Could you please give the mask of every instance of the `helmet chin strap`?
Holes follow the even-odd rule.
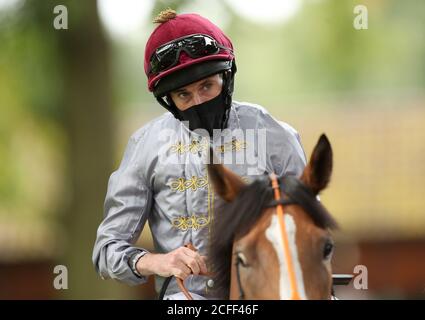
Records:
[[[223,129],[227,126],[227,122],[229,118],[230,108],[231,108],[233,91],[234,85],[234,75],[236,70],[234,72],[232,66],[232,70],[226,70],[223,74],[223,90],[225,90],[225,110],[226,108],[225,114],[223,119],[222,128]],[[236,65],[234,63],[233,65],[235,69],[236,69]]]
[[[166,109],[173,114],[175,118],[181,121],[182,120],[177,111],[177,108],[171,98],[169,94],[167,96],[159,97],[156,98],[159,103]]]

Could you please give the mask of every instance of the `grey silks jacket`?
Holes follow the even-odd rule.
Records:
[[[151,121],[132,135],[127,146],[120,166],[110,177],[104,207],[104,217],[98,229],[92,257],[95,268],[103,279],[111,278],[133,285],[145,283],[147,279],[134,274],[128,264],[128,257],[137,250],[148,251],[135,245],[147,220],[151,229],[156,253],[166,253],[191,242],[201,255],[207,255],[207,247],[211,236],[210,223],[213,219],[219,219],[219,213],[213,210],[221,200],[214,193],[208,181],[206,162],[209,146],[200,134],[190,131],[186,125],[167,113]],[[286,123],[277,121],[261,106],[233,101],[228,120],[228,130],[224,130],[222,135],[214,136],[212,144],[216,156],[222,160],[225,165],[249,182],[255,179],[255,175],[274,172],[279,176],[286,174],[300,176],[306,163],[305,154],[298,133]],[[212,298],[211,281],[205,276],[190,276],[184,281],[188,290],[207,298]],[[174,278],[169,285],[166,295],[180,292]],[[155,285],[158,293],[165,278],[155,275]]]

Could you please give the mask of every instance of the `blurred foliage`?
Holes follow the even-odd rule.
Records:
[[[56,41],[46,29],[46,24],[50,23],[50,12],[33,1],[29,1],[21,8],[17,8],[9,12],[0,12],[0,115],[0,219],[12,218],[32,222],[53,211],[61,192],[59,176],[63,160],[60,154],[63,144],[63,132],[56,121],[61,116],[60,99],[62,90],[59,57],[56,47]]]
[[[300,11],[283,26],[269,26],[255,25],[240,18],[235,13],[228,31],[236,47],[236,57],[239,68],[237,78],[236,97],[256,101],[260,100],[265,106],[275,108],[284,108],[284,102],[296,99],[315,99],[332,94],[381,91],[388,92],[420,87],[424,88],[425,48],[425,33],[418,31],[425,29],[425,3],[418,1],[361,1],[368,8],[369,22],[369,30],[354,30],[353,25],[353,8],[359,1],[347,1],[330,0],[326,1],[305,1]]]

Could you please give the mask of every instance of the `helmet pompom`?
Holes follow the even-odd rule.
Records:
[[[167,8],[159,13],[155,19],[154,18],[153,23],[156,23],[161,24],[173,19],[176,18],[177,14],[176,11],[170,8]]]

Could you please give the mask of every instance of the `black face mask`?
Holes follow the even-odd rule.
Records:
[[[177,111],[182,121],[189,121],[189,128],[192,132],[197,129],[204,129],[208,131],[210,137],[213,137],[213,129],[224,129],[226,125],[228,108],[226,106],[223,90],[218,96],[212,99],[201,104],[195,105],[183,111],[179,110]]]

